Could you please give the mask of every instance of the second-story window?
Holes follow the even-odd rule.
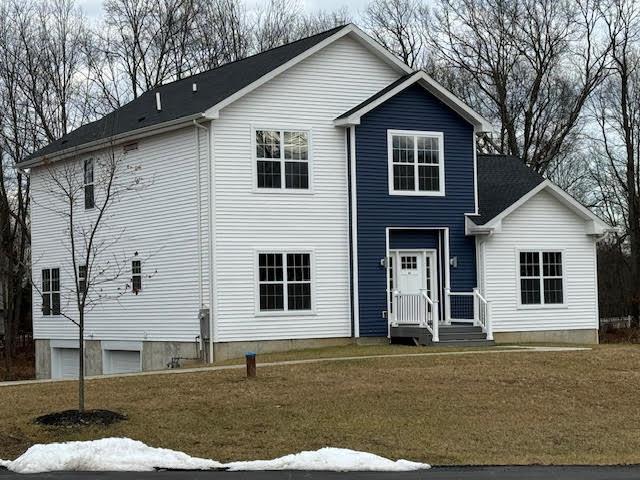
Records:
[[[132,284],[132,289],[133,293],[137,295],[142,289],[142,281],[141,260],[132,260],[132,279],[131,277]]]
[[[42,307],[42,313],[47,316],[52,315],[60,315],[61,311],[60,292],[60,272],[59,268],[51,268],[42,270]]]
[[[84,293],[87,289],[87,269],[86,265],[79,265],[78,268],[78,281],[79,293]]]
[[[390,131],[388,133],[389,193],[393,195],[428,195],[438,196],[444,195],[444,172],[443,135],[439,132]]]
[[[309,190],[309,141],[308,133],[304,131],[284,130],[255,130],[256,170],[257,175],[256,184],[258,189],[271,190]]]
[[[94,166],[93,159],[88,159],[84,161],[84,201],[85,209],[90,209],[94,208],[95,204],[94,197]]]

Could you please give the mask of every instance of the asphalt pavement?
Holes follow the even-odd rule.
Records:
[[[435,467],[429,470],[399,473],[383,472],[318,472],[296,471],[250,472],[198,471],[118,472],[58,472],[38,474],[17,474],[0,469],[0,480],[18,479],[23,480],[35,479],[68,480],[165,480],[173,479],[184,480],[355,480],[526,480],[640,480],[640,464],[631,466],[505,466]]]

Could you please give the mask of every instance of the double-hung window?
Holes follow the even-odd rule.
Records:
[[[78,268],[78,281],[79,293],[82,293],[81,294],[85,292],[87,288],[87,269],[86,265],[79,265]]]
[[[444,171],[443,134],[439,132],[425,132],[399,131],[389,130],[388,135],[389,192],[393,195],[410,195],[439,196],[444,195]]]
[[[141,260],[132,260],[131,266],[132,270],[132,275],[131,279],[132,285],[132,289],[133,293],[137,295],[142,289],[142,281]]]
[[[310,181],[309,150],[309,136],[307,131],[285,130],[255,130],[255,137],[256,173],[257,173],[256,184],[257,188],[263,190],[309,190]]]
[[[520,305],[560,305],[564,303],[563,270],[562,252],[556,251],[520,251],[519,256],[519,271]]]
[[[94,193],[94,166],[93,159],[86,159],[84,162],[84,201],[85,209],[90,209],[94,208],[95,204]]]
[[[60,302],[60,273],[59,268],[42,269],[42,297],[43,301],[42,308],[43,315],[60,315],[61,311]]]
[[[258,253],[258,290],[259,312],[308,312],[312,311],[311,253],[287,253]]]

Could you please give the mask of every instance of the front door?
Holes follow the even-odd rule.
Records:
[[[390,276],[389,283],[391,292],[397,291],[401,294],[418,294],[424,291],[432,301],[437,301],[438,294],[436,252],[435,250],[395,250],[390,252],[391,264],[389,271]],[[393,312],[393,305],[390,310]]]

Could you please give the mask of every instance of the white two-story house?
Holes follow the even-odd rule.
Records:
[[[85,338],[87,374],[159,369],[178,359],[203,356],[208,361],[257,352],[404,338],[425,344],[480,343],[527,341],[596,343],[598,327],[596,243],[609,227],[555,185],[528,169],[518,158],[476,154],[476,136],[493,128],[487,121],[423,72],[412,70],[353,25],[345,25],[155,89],[97,121],[81,127],[27,158],[22,165],[31,175],[33,198],[33,277],[36,281],[33,316],[38,378],[67,377],[77,374],[78,339],[70,297],[75,286],[64,223],[51,210],[49,176],[67,162],[81,162],[85,172],[85,201],[75,216],[90,225],[96,214],[93,184],[102,156],[117,152],[148,182],[147,187],[122,198],[110,211],[108,232],[123,232],[104,254],[127,258],[126,283],[133,287],[114,301],[100,302],[87,313]],[[100,287],[105,293],[122,292],[122,279]]]

